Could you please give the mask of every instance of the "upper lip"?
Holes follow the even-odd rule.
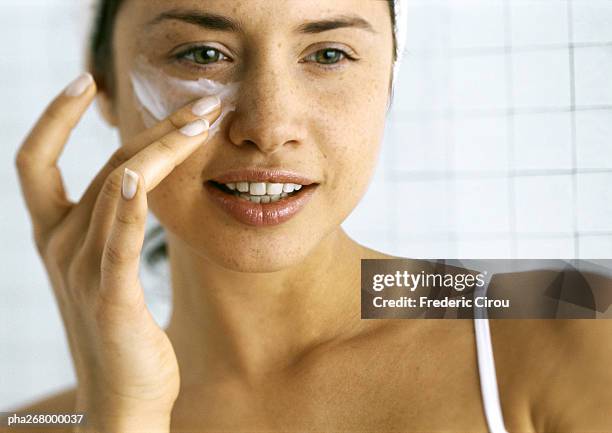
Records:
[[[243,181],[254,182],[285,183],[292,183],[306,186],[317,182],[306,176],[293,171],[278,169],[250,168],[244,168],[228,171],[209,179],[218,183],[230,183]]]

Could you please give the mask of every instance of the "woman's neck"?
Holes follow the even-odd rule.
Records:
[[[270,273],[240,273],[223,268],[198,255],[180,240],[168,233],[168,247],[173,290],[173,312],[167,331],[176,353],[181,371],[181,383],[186,386],[231,378],[254,383],[268,374],[286,368],[320,344],[355,334],[360,324],[360,259],[367,249],[352,241],[340,227],[322,241],[303,261],[290,268]]]

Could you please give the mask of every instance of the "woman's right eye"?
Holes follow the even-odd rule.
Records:
[[[185,60],[189,61],[198,65],[208,65],[219,61],[229,59],[225,55],[218,50],[214,48],[207,46],[200,46],[191,48],[176,55],[177,58],[181,60]]]

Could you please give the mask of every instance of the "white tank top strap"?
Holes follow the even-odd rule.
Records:
[[[504,423],[501,407],[497,380],[488,318],[486,309],[478,309],[474,308],[474,321],[477,353],[478,365],[482,397],[486,419],[490,433],[507,433]],[[475,296],[486,295],[488,285],[492,276],[490,276],[484,288],[476,291]]]

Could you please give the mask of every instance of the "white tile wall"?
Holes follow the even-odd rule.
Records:
[[[399,120],[393,124],[391,135],[394,157],[391,163],[395,172],[414,172],[445,168],[448,163],[450,132],[449,120],[437,118],[425,118],[427,119]]]
[[[545,108],[568,107],[570,103],[569,49],[556,49],[551,51],[515,52],[512,57],[512,69],[513,79],[512,92],[514,100],[514,106],[518,108]]]
[[[570,112],[550,113],[543,113],[525,114],[515,115],[514,120],[514,168],[518,170],[541,169],[570,169],[572,165],[572,121]]]
[[[606,258],[612,257],[612,235],[596,235],[592,236],[580,236],[580,251],[581,257],[587,258],[592,257],[601,258],[605,257]]]
[[[612,220],[612,173],[585,173],[577,175],[578,200],[577,205],[580,210],[578,214],[578,229],[581,231],[609,231]]]
[[[504,39],[504,3],[500,0],[492,0],[485,2],[467,0],[449,1],[450,17],[450,45],[452,49],[463,48],[488,47],[497,47],[503,45]]]
[[[483,110],[504,109],[508,106],[506,87],[505,63],[506,59],[503,54],[484,54],[453,57],[451,61],[451,100],[454,108],[458,110]]]
[[[605,0],[409,0],[407,52],[377,171],[365,198],[343,226],[360,243],[400,256],[431,258],[574,258],[609,258],[612,253],[612,149],[610,145],[612,94],[612,2]],[[0,411],[74,384],[74,375],[59,315],[43,269],[31,244],[30,229],[13,168],[14,150],[47,101],[83,68],[82,43],[87,27],[85,2],[70,0],[5,0],[0,3],[0,101],[3,105],[1,204],[5,210],[1,217],[3,249],[3,300],[0,305]],[[77,129],[60,160],[70,198],[76,198],[118,143],[115,132],[105,126],[93,108]],[[168,313],[163,294],[155,295],[151,276],[145,276],[149,304],[162,323]],[[578,44],[571,50],[568,40]]]
[[[573,17],[574,37],[574,41],[578,43],[606,43],[612,41],[612,3],[607,0],[575,0],[571,2]]]
[[[512,45],[515,47],[554,44],[561,44],[566,45],[568,41],[568,2],[565,0],[517,0],[509,3],[510,11]]]
[[[511,209],[509,209],[508,190],[509,178],[483,178],[479,179],[456,179],[454,193],[452,194],[454,207],[453,211],[455,222],[454,230],[458,233],[497,233],[510,231],[510,219]]]
[[[576,74],[575,78],[576,92],[576,101],[577,105],[587,106],[608,105],[612,105],[612,83],[609,79],[612,69],[612,46],[581,47],[575,51],[575,66]]]
[[[450,193],[451,181],[444,179],[442,180],[432,180],[413,182],[398,182],[395,188],[397,192],[397,202],[401,204],[398,210],[398,220],[397,233],[401,236],[405,236],[420,233],[438,234],[447,232],[452,224],[451,211],[448,204],[453,199]]]
[[[612,137],[612,111],[608,110],[593,110],[591,111],[576,112],[576,132],[577,164],[578,168],[586,169],[590,168],[599,169],[612,169],[612,147],[610,144],[610,137]]]
[[[457,248],[456,259],[463,259],[467,257],[475,259],[494,258],[504,259],[512,256],[512,247],[510,239],[462,239],[457,242]]]
[[[429,239],[415,239],[409,236],[402,236],[398,239],[402,247],[390,250],[392,254],[398,254],[402,256],[408,257],[425,259],[452,258],[457,257],[456,248],[456,243],[446,236],[440,238],[436,237],[432,237]]]
[[[498,172],[504,172],[508,165],[508,123],[506,118],[501,116],[480,116],[482,117],[459,118],[454,121],[452,135],[452,163],[455,169],[461,171],[488,170]]]
[[[515,210],[517,231],[529,233],[561,233],[570,234],[573,230],[573,207],[571,183],[571,176],[526,176],[514,178],[516,202]]]
[[[526,259],[571,259],[575,257],[574,246],[574,238],[568,235],[556,236],[558,237],[520,238],[517,239],[517,258]]]

